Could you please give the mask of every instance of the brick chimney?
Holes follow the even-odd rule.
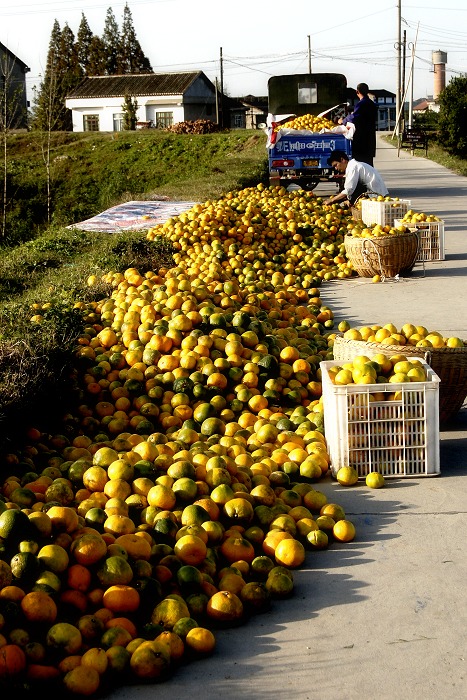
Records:
[[[433,99],[436,101],[446,84],[445,68],[447,61],[447,53],[440,50],[432,52],[432,60],[434,68],[434,78]]]

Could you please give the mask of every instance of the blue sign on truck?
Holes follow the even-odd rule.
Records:
[[[315,134],[311,133],[298,136],[284,133],[268,150],[269,175],[270,185],[282,185],[287,186],[293,183],[307,190],[314,189],[319,182],[326,181],[335,182],[338,187],[341,183],[341,179],[328,164],[329,155],[333,150],[338,149],[351,156],[351,141],[342,134]]]
[[[321,133],[287,128],[283,112],[289,113],[290,117],[308,114],[326,115],[331,121],[344,113],[349,95],[345,76],[338,74],[303,74],[286,76],[274,76],[268,82],[270,121],[268,148],[269,181],[271,185],[289,186],[295,184],[306,190],[314,189],[320,181],[334,182],[340,190],[342,186],[342,177],[334,172],[327,162],[331,151],[338,149],[343,151],[350,157],[352,153],[352,141],[341,133],[326,132]],[[278,129],[279,123],[283,126]]]

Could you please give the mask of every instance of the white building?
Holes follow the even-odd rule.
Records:
[[[216,88],[202,71],[177,73],[121,75],[117,76],[94,76],[85,78],[66,98],[66,107],[72,111],[73,132],[93,131],[110,132],[123,130],[124,111],[123,107],[125,96],[129,96],[137,102],[137,125],[165,128],[180,122],[204,119],[216,122]]]

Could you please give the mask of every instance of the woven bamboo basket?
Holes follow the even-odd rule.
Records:
[[[419,243],[419,238],[414,231],[405,231],[407,232],[378,237],[365,238],[345,236],[344,241],[346,255],[359,275],[365,277],[372,277],[377,274],[383,277],[394,277],[400,274],[408,274],[412,269],[417,258]]]
[[[440,379],[439,402],[440,424],[447,424],[460,410],[467,396],[467,346],[460,348],[450,348],[446,347],[426,349],[410,345],[403,346],[382,344],[382,343],[353,340],[337,336],[334,341],[333,350],[335,360],[349,362],[357,355],[366,355],[371,357],[379,353],[389,356],[399,353],[409,356],[423,357]]]

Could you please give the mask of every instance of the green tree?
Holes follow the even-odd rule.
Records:
[[[105,68],[105,75],[115,75],[119,73],[120,59],[120,37],[118,25],[111,7],[107,11],[102,40],[104,47],[106,57]]]
[[[47,56],[44,77],[39,89],[34,109],[34,118],[33,125],[40,130],[45,130],[49,127],[51,123],[56,123],[56,116],[59,110],[59,106],[56,99],[57,93],[56,87],[58,74],[58,65],[60,52],[61,30],[59,23],[55,20],[52,29]]]
[[[87,70],[87,75],[92,76],[96,76],[105,75],[106,69],[106,55],[104,43],[101,38],[95,35],[93,37],[91,42],[89,58]]]
[[[75,37],[67,23],[61,33],[60,48],[60,57],[58,63],[59,77],[58,86],[59,94],[61,99],[60,108],[60,117],[59,121],[61,130],[71,131],[73,130],[71,109],[66,108],[65,99],[67,95],[82,79],[84,74],[79,62],[78,57],[77,45],[75,42]]]
[[[123,126],[124,130],[136,130],[137,114],[138,104],[135,98],[132,98],[129,94],[125,94],[124,101],[122,109],[124,115],[123,120]]]
[[[467,157],[467,75],[462,75],[451,80],[444,90],[440,93],[439,100],[440,109],[439,116],[439,142],[449,153],[463,158]]]
[[[121,45],[119,72],[123,74],[128,74],[147,73],[152,72],[151,64],[145,55],[137,38],[133,23],[132,15],[127,3],[124,8],[120,47]]]
[[[77,35],[76,48],[78,62],[84,75],[89,75],[89,65],[93,40],[93,35],[90,28],[84,13],[83,12]]]

